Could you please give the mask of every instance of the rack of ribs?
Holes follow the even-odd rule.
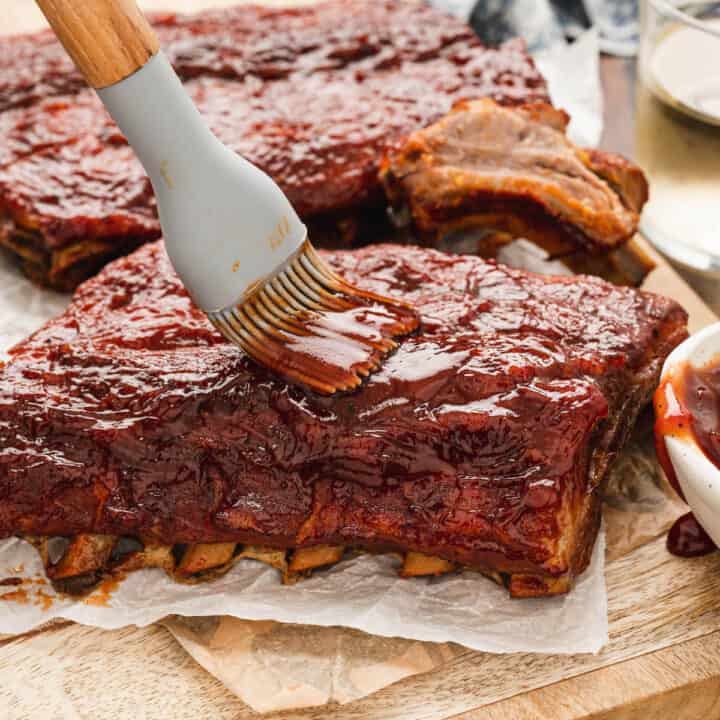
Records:
[[[546,85],[520,41],[511,41],[498,48],[485,48],[467,25],[425,4],[398,0],[335,0],[310,7],[278,9],[245,6],[185,16],[168,14],[152,18],[161,42],[195,102],[221,140],[270,174],[279,183],[309,227],[316,245],[353,247],[392,232],[386,217],[386,202],[378,172],[383,155],[409,135],[434,123],[462,99],[488,97],[508,108],[522,103],[549,102]],[[0,39],[0,242],[33,280],[63,290],[72,289],[109,260],[161,235],[152,190],[144,171],[92,92],[88,91],[50,32]],[[582,219],[569,216],[565,238],[583,235],[571,231]]]
[[[324,257],[340,274],[359,286],[414,303],[424,323],[356,393],[323,398],[271,375],[223,340],[190,301],[158,241],[114,262],[78,289],[67,311],[14,348],[0,373],[0,537],[17,535],[35,542],[57,587],[70,592],[87,591],[107,573],[158,565],[180,580],[197,581],[222,573],[242,558],[255,558],[278,566],[287,578],[339,560],[347,550],[402,553],[402,574],[442,573],[460,567],[480,571],[505,584],[513,597],[565,593],[588,563],[599,526],[601,485],[613,460],[656,385],[663,359],[686,335],[686,314],[674,301],[591,277],[548,277],[506,267],[489,260],[400,245],[376,245],[357,250],[325,252]]]

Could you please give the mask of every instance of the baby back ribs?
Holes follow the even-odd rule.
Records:
[[[637,230],[640,210],[648,198],[647,182],[638,167],[616,155],[576,147],[565,137],[567,114],[543,102],[507,108],[488,98],[458,103],[453,111],[433,125],[412,134],[384,159],[381,174],[391,204],[399,211],[407,209],[418,233],[433,245],[443,236],[462,228],[477,227],[505,233],[509,238],[524,237],[532,240],[557,256],[573,251],[579,246],[590,252],[606,252],[626,242]]]
[[[352,221],[384,214],[385,202],[376,171],[387,145],[438,119],[461,97],[488,96],[507,104],[548,99],[545,84],[520,42],[510,42],[497,49],[484,48],[468,26],[422,2],[334,0],[311,7],[282,10],[245,6],[187,16],[165,15],[153,18],[163,46],[208,121],[222,140],[275,177],[306,222],[348,235]],[[95,271],[100,264],[159,234],[152,192],[140,168],[95,97],[83,88],[60,46],[47,33],[0,40],[0,152],[0,242],[18,256],[31,276],[64,290]]]
[[[423,318],[423,331],[409,339],[358,392],[323,398],[273,377],[223,340],[189,299],[158,242],[112,264],[79,288],[66,312],[14,348],[0,374],[0,536],[75,537],[65,558],[53,560],[40,539],[52,578],[96,578],[123,553],[117,548],[130,542],[134,559],[125,568],[154,563],[186,574],[226,566],[239,557],[283,558],[289,548],[297,570],[337,560],[345,547],[407,553],[404,574],[468,566],[503,580],[514,597],[566,592],[588,562],[599,525],[599,486],[640,411],[653,392],[664,357],[686,334],[686,315],[674,301],[591,278],[546,277],[511,269],[482,259],[394,245],[324,255],[352,283],[415,303]]]

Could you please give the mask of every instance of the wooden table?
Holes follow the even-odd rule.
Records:
[[[606,574],[609,592],[610,643],[599,655],[574,657],[526,655],[496,656],[468,651],[438,670],[397,683],[363,700],[345,706],[279,714],[277,718],[330,718],[334,720],[388,720],[392,718],[516,720],[547,718],[554,720],[631,720],[720,718],[720,553],[688,562],[668,556],[661,537],[628,555],[609,562]],[[186,654],[167,631],[158,626],[107,632],[68,623],[0,642],[0,718],[10,720],[30,718],[157,719],[224,718],[240,720],[255,716]],[[601,64],[607,99],[603,146],[633,156],[632,124],[634,77],[632,61],[607,58]],[[3,30],[31,29],[38,19],[30,0],[3,0]],[[672,270],[662,262],[649,278],[648,287],[662,291],[678,282]],[[714,318],[697,298],[688,298],[694,328],[700,327]],[[175,0],[174,6],[192,7],[195,0]]]

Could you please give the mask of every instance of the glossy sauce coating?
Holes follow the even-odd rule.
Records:
[[[330,311],[319,314],[302,312],[293,316],[302,326],[302,332],[287,334],[281,343],[276,343],[271,336],[257,354],[249,353],[258,362],[284,378],[297,381],[323,394],[328,395],[353,389],[370,373],[382,366],[383,358],[391,353],[400,341],[419,327],[419,319],[411,308],[359,299],[356,306],[340,311]],[[393,345],[385,345],[391,340]]]
[[[541,277],[467,256],[450,256],[416,247],[380,246],[324,256],[339,273],[362,288],[412,302],[423,316],[423,332],[407,339],[357,393],[325,399],[272,377],[224,341],[189,300],[159,244],[150,244],[81,286],[67,312],[13,350],[11,360],[0,373],[0,535],[92,532],[153,538],[164,542],[235,541],[287,547],[325,543],[412,549],[476,566],[549,575],[579,572],[587,560],[597,529],[599,494],[594,492],[626,427],[650,391],[665,354],[685,336],[685,313],[674,302],[591,278]],[[636,393],[635,407],[625,405],[631,388]]]
[[[194,14],[156,13],[148,14],[164,50],[182,79],[203,76],[221,77],[240,81],[252,77],[265,81],[352,69],[359,75],[394,71],[405,63],[420,64],[442,57],[460,69],[454,80],[467,77],[483,83],[489,94],[518,101],[535,94],[540,99],[548,99],[544,81],[520,43],[510,43],[505,54],[486,49],[467,24],[424,3],[401,0],[332,0],[300,8],[275,8],[242,4],[235,7],[204,11]],[[30,104],[41,98],[75,92],[86,85],[51,31],[8,37],[0,40],[0,111]],[[444,89],[450,89],[452,76],[449,70],[439,78]]]
[[[655,429],[657,454],[670,483],[681,498],[685,499],[668,453],[664,437],[673,437],[683,440],[694,440],[713,464],[720,468],[720,363],[712,362],[698,369],[686,362],[675,367],[669,372],[656,392],[655,399],[656,422]],[[674,554],[685,557],[704,555],[716,549],[715,544],[690,513],[677,520],[668,536],[668,549]]]

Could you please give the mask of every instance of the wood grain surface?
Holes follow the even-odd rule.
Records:
[[[468,651],[435,671],[392,685],[366,699],[347,705],[273,714],[267,717],[288,720],[379,720],[465,718],[514,720],[521,717],[576,720],[600,717],[645,718],[653,705],[665,712],[676,707],[687,713],[680,718],[713,718],[720,702],[720,554],[688,561],[669,556],[661,538],[608,565],[610,643],[599,655],[549,656],[528,654],[496,655]],[[0,647],[0,703],[10,719],[65,717],[74,718],[141,718],[145,719],[214,717],[247,720],[256,716],[190,659],[165,630],[155,627],[108,632],[65,623],[51,629],[6,641]]]
[[[159,42],[153,30],[134,0],[84,0],[78,3],[74,0],[36,0],[57,35],[90,85],[99,89],[112,85],[126,78],[144,66],[159,50]]]
[[[459,718],[477,720],[687,720],[720,718],[720,554],[691,560],[680,560],[667,554],[662,537],[609,564],[606,573],[609,597],[610,642],[600,654],[579,656],[493,655],[468,651],[437,670],[399,682],[363,700],[348,705],[271,715],[277,720],[374,720]],[[162,627],[132,628],[111,632],[66,623],[0,642],[0,718],[9,720],[74,718],[147,720],[211,718],[247,720],[256,716],[216,680],[199,667]],[[682,296],[695,330],[712,321],[715,317],[659,257],[659,266],[648,279],[647,288]],[[3,31],[34,29],[42,20],[30,0],[2,0]],[[179,0],[140,3],[145,9],[169,7],[184,9],[206,5],[235,4],[221,0],[210,3]],[[618,150],[632,150],[631,144],[607,134],[604,144]],[[613,136],[621,132],[625,118],[608,128]],[[614,77],[624,76],[617,64]]]

